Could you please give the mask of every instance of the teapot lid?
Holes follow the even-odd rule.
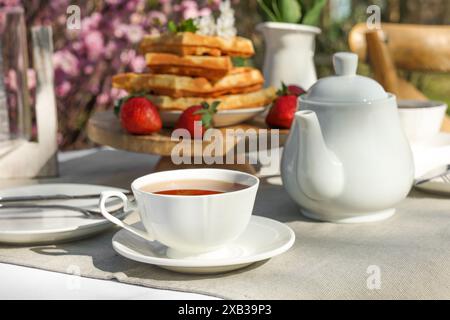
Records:
[[[367,103],[376,100],[380,100],[388,98],[388,94],[379,83],[374,80],[367,77],[356,75],[358,60],[358,55],[347,52],[340,52],[333,55],[333,63],[336,75],[320,79],[309,89],[307,93],[301,97],[301,100],[313,103],[318,102],[331,103],[336,102],[359,103]]]

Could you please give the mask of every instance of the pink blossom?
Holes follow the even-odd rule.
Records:
[[[62,25],[66,23],[67,19],[67,17],[63,15],[62,15],[58,17],[57,16],[57,20],[58,24],[61,24]]]
[[[114,36],[118,38],[122,38],[126,35],[128,27],[126,24],[119,24],[114,30]]]
[[[31,90],[36,88],[36,73],[34,69],[28,69],[27,72],[27,77],[28,89],[30,89]]]
[[[112,106],[112,101],[126,95],[125,90],[109,89],[111,85],[111,76],[123,71],[144,72],[146,67],[144,57],[136,52],[137,44],[144,34],[156,34],[163,30],[169,19],[174,21],[208,15],[218,7],[219,0],[161,0],[157,1],[139,0],[123,0],[87,1],[56,0],[52,1],[33,0],[33,7],[39,8],[33,16],[32,21],[27,21],[30,25],[43,24],[47,23],[52,25],[54,31],[55,51],[53,58],[55,73],[55,90],[58,98],[57,103],[59,109],[79,107],[79,103],[93,98],[97,99],[97,103],[107,106]],[[81,9],[81,31],[68,30],[64,27],[67,19],[66,9],[69,4],[78,4]],[[0,0],[0,6],[10,7],[25,4],[25,0]],[[74,130],[80,129],[64,128],[59,138],[60,143],[67,144],[69,140],[64,140],[62,136]],[[13,74],[5,78],[6,85],[18,87]],[[35,75],[29,73],[29,84],[31,89],[36,86]],[[96,68],[98,61],[106,59],[107,68]],[[18,103],[13,98],[8,101],[13,109]],[[66,104],[70,99],[71,105]]]
[[[110,5],[117,5],[122,1],[118,0],[105,0],[106,3]]]
[[[212,10],[210,8],[206,7],[199,10],[199,16],[208,16],[212,14]]]
[[[139,73],[143,72],[146,66],[146,62],[144,58],[145,57],[139,56],[132,58],[130,62],[130,66],[133,72],[135,72]]]
[[[83,33],[88,33],[89,31],[97,29],[102,19],[102,15],[96,12],[89,16],[84,18],[81,23],[81,28]]]
[[[84,41],[86,46],[88,57],[91,60],[98,60],[101,56],[103,52],[104,48],[104,39],[102,34],[98,31],[91,31],[84,39]]]
[[[172,8],[171,0],[160,0],[161,10],[165,15],[168,15],[172,13],[172,10],[174,10],[173,6]]]
[[[76,56],[66,49],[64,49],[54,53],[53,58],[54,69],[61,69],[64,73],[73,77],[78,76],[79,72],[79,61]]]
[[[130,19],[129,19],[131,24],[135,25],[140,24],[142,24],[145,19],[145,18],[142,14],[138,13],[134,13],[130,15]]]
[[[82,42],[78,41],[74,41],[73,43],[72,41],[72,49],[75,51],[79,51],[83,50],[83,46],[84,47]]]
[[[59,97],[64,97],[68,94],[71,89],[71,85],[69,81],[63,81],[63,82],[56,86],[56,95]]]
[[[199,16],[199,12],[197,8],[187,8],[183,13],[183,18],[186,19],[193,19]]]
[[[50,7],[55,11],[59,11],[66,10],[66,9],[70,3],[69,4],[69,0],[61,0],[57,1],[50,1]]]
[[[150,24],[163,25],[165,25],[167,22],[167,18],[165,14],[163,12],[154,10],[152,11],[150,11],[148,15],[148,19]]]
[[[19,6],[21,1],[19,0],[0,0],[0,4],[5,6],[8,7]]]
[[[131,43],[138,43],[142,38],[144,34],[144,32],[141,26],[135,25],[132,25],[128,26],[126,34],[127,38],[130,42]]]
[[[118,47],[117,43],[113,41],[109,41],[105,47],[104,52],[106,58],[112,58],[118,51]]]
[[[135,11],[141,9],[142,9],[143,5],[145,5],[144,1],[138,0],[128,0],[126,4],[126,9],[129,11]]]
[[[87,88],[88,92],[94,95],[97,95],[99,92],[99,87],[98,83],[89,83]]]
[[[128,65],[131,61],[131,60],[135,58],[136,54],[134,50],[125,50],[127,51],[123,51],[120,55],[120,61],[123,63],[121,64]]]
[[[86,65],[83,70],[84,73],[88,75],[92,74],[94,71],[94,67],[91,65]]]
[[[110,100],[110,98],[108,94],[106,93],[101,93],[101,94],[97,96],[96,101],[98,104],[103,105],[107,104]]]
[[[119,99],[128,95],[128,94],[125,90],[114,88],[112,88],[111,91],[111,98],[114,99]]]
[[[11,69],[12,70],[8,70],[8,71],[6,74],[5,80],[5,84],[7,88],[13,91],[17,91],[17,76],[16,71]]]
[[[183,12],[183,17],[184,19],[195,18],[199,16],[199,11],[197,2],[190,0],[185,0],[181,2],[180,7],[180,8]]]
[[[181,7],[185,9],[190,8],[196,8],[197,10],[198,6],[198,5],[196,1],[190,0],[183,0],[181,3]]]

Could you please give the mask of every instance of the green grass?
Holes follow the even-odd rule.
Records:
[[[434,100],[443,101],[450,105],[450,74],[425,74],[421,76],[418,82],[418,87],[430,100]],[[449,108],[446,113],[450,114]]]

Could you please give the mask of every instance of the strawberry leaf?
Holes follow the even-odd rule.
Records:
[[[277,92],[277,96],[283,96],[290,95],[288,88],[284,82],[281,83],[281,87]]]
[[[208,110],[209,108],[209,104],[206,102],[202,102],[201,105],[203,109],[202,112],[204,110]]]
[[[220,103],[220,101],[215,101],[210,105],[206,102],[201,102],[202,109],[197,110],[194,114],[202,115],[202,125],[207,129],[211,127],[212,126],[213,116],[217,111],[218,106]]]
[[[218,110],[218,106],[219,106],[221,102],[219,101],[214,101],[211,105],[210,110],[212,114],[215,114]]]
[[[202,116],[202,122],[203,126],[207,129],[211,127],[212,123],[212,115],[208,113],[204,113]]]

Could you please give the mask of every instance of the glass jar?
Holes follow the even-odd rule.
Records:
[[[32,119],[28,87],[27,83],[28,57],[26,31],[24,13],[23,9],[18,7],[0,9],[0,116],[0,142],[16,140],[29,140],[31,136],[31,129]]]

